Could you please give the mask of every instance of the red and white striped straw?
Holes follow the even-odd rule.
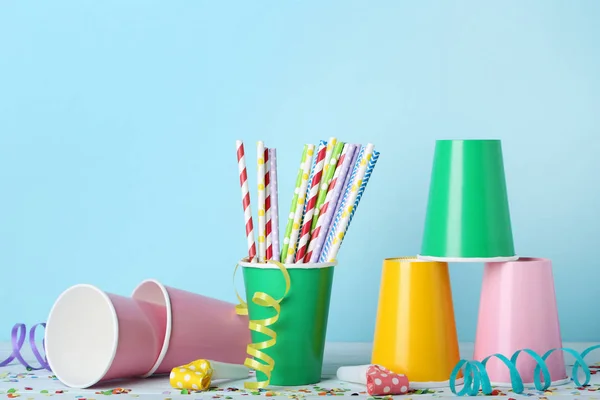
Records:
[[[327,235],[327,226],[323,226],[327,216],[327,211],[330,206],[335,207],[335,204],[331,204],[336,185],[338,184],[338,179],[340,178],[341,166],[346,158],[349,146],[345,145],[341,154],[338,160],[334,175],[328,187],[328,190],[326,198],[322,206],[318,217],[317,224],[311,236],[308,247],[308,251],[304,259],[304,263],[310,263],[313,253],[318,246],[319,242],[318,239],[320,234]],[[319,249],[316,251],[320,251],[320,247]]]
[[[251,262],[256,262],[256,246],[254,238],[252,215],[250,205],[250,199],[249,186],[247,178],[247,172],[244,147],[243,142],[238,140],[236,142],[238,166],[241,190],[242,198],[242,202],[245,220],[245,225],[248,249],[248,257]]]
[[[321,179],[323,174],[323,170],[327,147],[324,146],[320,148],[318,153],[313,177],[307,198],[308,198],[305,214],[303,220],[303,224],[299,243],[295,263],[303,263],[307,250],[310,237],[313,217],[318,196]]]
[[[273,255],[272,240],[272,233],[271,210],[270,181],[269,149],[265,147],[264,152],[265,178],[264,176],[265,186],[265,224],[266,246],[266,260],[271,260]]]

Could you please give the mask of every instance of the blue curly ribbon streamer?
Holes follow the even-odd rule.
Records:
[[[11,333],[11,341],[12,351],[8,358],[1,362],[0,363],[0,368],[8,365],[16,359],[20,363],[29,370],[39,370],[46,369],[52,371],[45,356],[42,355],[36,344],[36,329],[41,325],[45,330],[46,324],[44,323],[39,323],[32,326],[27,335],[27,326],[22,323],[18,323],[13,326]],[[29,364],[22,356],[21,351],[28,335],[28,341],[34,356],[39,363],[41,367],[35,367]],[[42,339],[42,348],[45,353],[45,341]]]
[[[454,368],[450,376],[449,383],[452,393],[458,396],[477,396],[480,391],[485,395],[490,395],[493,390],[486,368],[486,364],[490,359],[494,358],[498,359],[504,363],[510,372],[512,389],[514,393],[521,394],[524,390],[524,383],[516,367],[517,360],[520,355],[524,353],[533,358],[536,363],[534,374],[534,385],[537,391],[545,391],[551,385],[551,377],[546,362],[549,356],[556,351],[562,351],[572,355],[575,359],[572,371],[571,378],[578,387],[588,385],[591,378],[591,374],[589,368],[583,359],[592,351],[600,348],[600,344],[588,348],[580,354],[575,350],[568,348],[557,348],[549,350],[541,356],[532,350],[528,349],[517,350],[509,359],[505,356],[501,354],[494,354],[487,357],[483,361],[467,360],[460,360]],[[456,386],[456,382],[458,375],[463,370],[464,381],[462,390],[457,391]],[[578,375],[580,367],[583,370],[585,378],[584,383],[579,380]],[[543,380],[539,379],[541,374]]]

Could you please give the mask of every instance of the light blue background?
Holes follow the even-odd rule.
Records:
[[[533,1],[324,1],[67,1],[33,2],[14,0],[0,3],[0,262],[2,286],[0,297],[0,340],[6,340],[15,321],[42,322],[59,293],[71,285],[87,281],[115,293],[128,294],[143,278],[154,277],[174,286],[233,301],[232,269],[246,250],[234,142],[238,138],[247,142],[250,164],[254,166],[254,143],[261,139],[279,151],[281,215],[287,214],[302,145],[333,136],[348,142],[373,142],[382,154],[340,254],[331,309],[329,341],[371,341],[382,258],[419,252],[435,138],[502,138],[516,247],[519,254],[553,258],[563,337],[566,341],[600,340],[600,317],[597,312],[599,272],[597,252],[600,236],[600,160],[600,1]],[[482,265],[451,265],[456,315],[460,341],[474,340]]]

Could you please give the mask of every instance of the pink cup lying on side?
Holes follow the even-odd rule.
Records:
[[[251,342],[247,316],[236,315],[234,304],[163,285],[158,281],[150,279],[142,282],[134,291],[132,295],[134,299],[167,307],[167,328],[162,349],[159,356],[154,365],[144,376],[169,373],[175,367],[187,364],[200,358],[227,363],[242,364],[247,356],[247,345]]]
[[[531,349],[541,356],[549,350],[562,347],[562,342],[555,293],[551,261],[543,258],[521,258],[516,261],[486,263],[484,272],[474,353],[474,358],[480,361],[492,354],[499,353],[509,358],[518,350]],[[564,358],[562,351],[555,351],[545,360],[553,385],[568,383]],[[511,379],[509,370],[499,359],[491,358],[486,367],[492,384],[500,386],[510,386]],[[532,383],[536,362],[526,354],[522,353],[517,360],[516,366],[524,383]]]
[[[152,368],[159,356],[164,339],[165,328],[159,313],[166,314],[166,308],[144,303],[134,299],[105,292],[92,285],[80,284],[70,288],[61,294],[53,306],[47,321],[45,337],[45,349],[49,365],[58,379],[67,386],[75,388],[87,388],[100,382],[120,378],[129,378],[143,375]],[[149,313],[155,317],[149,318]]]

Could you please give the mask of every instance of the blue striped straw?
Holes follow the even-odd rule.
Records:
[[[367,166],[367,169],[358,192],[355,202],[350,214],[348,225],[345,232],[344,239],[349,227],[353,217],[360,202],[362,196],[365,190],[368,183],[370,177],[375,167],[377,161],[380,154],[378,151],[373,151],[371,158]]]
[[[350,177],[347,181],[343,197],[338,210],[336,213],[335,218],[329,229],[326,240],[319,258],[319,262],[326,262],[329,251],[332,244],[336,229],[340,221],[343,211],[346,206],[347,201],[352,187],[353,182],[356,177],[357,171],[359,169],[360,163],[364,155],[365,146],[361,146],[360,151],[357,158],[353,168],[352,173]]]

